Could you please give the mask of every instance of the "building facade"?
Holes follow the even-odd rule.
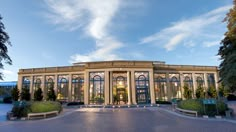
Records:
[[[20,69],[18,73],[18,87],[21,91],[22,88],[28,88],[31,94],[31,98],[33,98],[34,92],[37,88],[42,88],[44,99],[46,99],[48,90],[52,87],[54,89],[58,100],[84,102],[84,104],[115,105],[132,104],[154,104],[159,100],[169,101],[173,98],[183,98],[183,86],[187,86],[192,92],[192,96],[194,99],[196,90],[199,87],[203,87],[205,91],[210,87],[214,87],[218,92],[218,68],[215,66],[203,66],[181,65],[169,65],[159,61],[102,61],[100,62],[95,62],[75,63],[71,66],[38,68],[26,69]]]

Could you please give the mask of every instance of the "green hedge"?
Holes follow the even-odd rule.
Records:
[[[62,109],[61,104],[58,102],[48,101],[44,101],[46,102],[32,102],[30,106],[30,109],[32,113],[48,112],[53,111],[59,111],[59,113]]]
[[[182,109],[198,111],[199,114],[203,115],[205,114],[211,116],[217,115],[217,110],[218,108],[218,114],[223,115],[224,115],[226,110],[228,109],[227,104],[225,104],[225,103],[221,101],[217,101],[217,109],[216,110],[216,105],[205,105],[205,109],[204,111],[204,107],[202,99],[191,99],[187,100],[184,100],[180,102],[179,102],[177,106]]]
[[[44,112],[57,111],[61,112],[62,111],[62,107],[60,103],[59,102],[49,101],[38,101],[32,102],[20,101],[16,101],[18,102],[14,102],[12,110],[14,116],[19,118],[22,117],[26,117],[28,113],[39,113]]]

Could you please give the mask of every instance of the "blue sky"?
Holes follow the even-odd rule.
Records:
[[[10,37],[12,47],[9,47],[9,54],[13,61],[13,66],[5,65],[5,70],[2,70],[5,76],[4,81],[17,80],[17,73],[20,68],[30,68],[60,66],[65,66],[70,65],[74,62],[110,60],[145,60],[164,61],[168,64],[197,65],[201,65],[218,66],[220,62],[216,56],[221,40],[224,36],[226,29],[226,23],[222,23],[222,21],[228,11],[232,6],[232,0],[101,0],[40,0],[26,0],[22,1],[16,0],[1,0],[0,5],[0,13],[3,18],[3,22]]]

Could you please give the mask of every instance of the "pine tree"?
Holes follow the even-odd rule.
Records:
[[[185,84],[183,88],[184,90],[184,95],[183,93],[184,97],[184,98],[189,99],[193,98],[192,97],[192,92],[188,86],[186,85]]]
[[[227,27],[228,31],[225,34],[225,38],[221,41],[221,45],[219,49],[218,55],[220,55],[222,61],[219,67],[220,68],[220,72],[219,73],[221,78],[220,81],[224,86],[226,88],[233,92],[236,90],[236,54],[236,0],[233,1],[234,5],[233,7],[229,12],[224,20],[224,22],[227,22]]]
[[[47,100],[54,101],[56,100],[56,95],[54,90],[53,83],[49,84],[49,91],[47,93]]]
[[[208,97],[212,98],[216,98],[217,97],[217,93],[215,87],[211,86],[210,86],[207,92],[208,93]]]
[[[18,101],[20,95],[19,94],[19,89],[17,87],[16,85],[16,87],[12,89],[11,94],[12,98],[14,101]]]
[[[203,87],[199,86],[196,90],[196,97],[199,98],[204,98],[204,91]]]
[[[5,29],[5,28],[4,24],[1,22],[2,18],[0,14],[0,52],[1,50],[0,59],[0,69],[3,69],[3,65],[2,60],[6,61],[4,62],[10,65],[12,64],[12,61],[8,54],[8,51],[7,44],[11,46],[11,43],[10,43],[8,34],[4,31]],[[3,80],[2,75],[3,75],[0,71],[0,79]]]
[[[29,101],[30,99],[30,95],[29,88],[23,87],[22,89],[21,96],[21,100]]]
[[[39,87],[35,89],[37,90],[34,92],[34,100],[37,101],[42,101],[43,97],[42,93],[43,95],[43,93],[41,88]]]

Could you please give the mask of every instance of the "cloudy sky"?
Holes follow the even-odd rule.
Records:
[[[70,65],[75,62],[111,60],[145,60],[164,61],[168,64],[201,65],[218,66],[220,62],[217,56],[218,48],[226,30],[226,24],[222,22],[227,12],[232,6],[232,0],[43,0],[25,0],[21,1],[17,0],[1,0],[0,5],[0,13],[3,18],[3,22],[10,37],[13,46],[9,48],[9,54],[14,62],[12,66],[5,65],[3,72],[5,76],[5,81],[17,80],[17,73],[19,69],[24,68],[50,67],[53,66],[65,66]]]

